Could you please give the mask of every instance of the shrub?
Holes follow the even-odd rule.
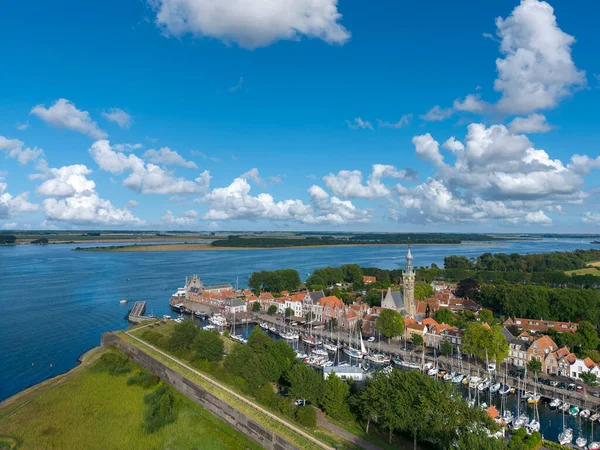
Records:
[[[175,403],[175,397],[171,389],[165,385],[161,385],[153,392],[144,397],[144,402],[147,406],[144,417],[143,429],[147,433],[153,433],[166,425],[173,422],[177,419],[178,412]]]
[[[141,335],[142,339],[155,346],[161,348],[166,349],[167,340],[165,335],[157,331],[151,330],[145,330]]]
[[[306,427],[311,428],[315,428],[317,420],[316,413],[315,409],[311,406],[305,406],[303,407],[299,407],[296,411],[295,418],[297,422]]]
[[[159,378],[155,375],[143,369],[142,369],[127,379],[127,385],[139,385],[145,389],[150,388],[154,386],[159,383]]]
[[[92,369],[98,372],[107,372],[112,375],[119,375],[127,373],[132,370],[132,363],[126,356],[120,353],[112,352],[104,353],[93,365]]]

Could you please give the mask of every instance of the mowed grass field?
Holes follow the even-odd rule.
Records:
[[[569,271],[565,271],[565,274],[570,275],[591,275],[600,276],[600,261],[594,261],[596,262],[592,262],[588,263],[588,267],[581,269]]]
[[[137,385],[127,385],[126,380],[137,371],[115,376],[104,372],[98,373],[87,368],[76,373],[62,382],[36,392],[35,389],[16,401],[0,408],[0,442],[16,440],[18,449],[59,449],[63,450],[78,449],[227,449],[260,449],[257,445],[179,393],[175,392],[179,413],[176,421],[151,434],[144,433],[142,426],[146,406],[142,400],[153,388],[145,389]]]

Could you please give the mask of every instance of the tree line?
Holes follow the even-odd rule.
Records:
[[[536,285],[517,285],[501,284],[499,285],[483,285],[474,294],[474,299],[483,306],[494,310],[497,314],[507,317],[515,317],[573,322],[583,319],[598,324],[600,317],[600,293],[594,289],[558,288],[552,288]]]
[[[459,269],[494,272],[539,272],[562,271],[576,270],[586,267],[588,263],[600,260],[600,250],[591,249],[589,250],[576,250],[572,252],[558,252],[538,254],[517,254],[519,253],[506,254],[502,253],[494,254],[487,252],[476,258],[469,259],[465,256],[452,255],[444,258],[444,269]]]
[[[0,244],[13,244],[16,242],[17,238],[15,235],[6,234],[0,233]]]
[[[263,248],[292,247],[354,244],[358,245],[389,244],[393,245],[404,244],[459,244],[465,241],[494,241],[506,239],[488,235],[474,234],[417,233],[382,234],[376,233],[368,233],[341,237],[325,236],[298,235],[294,237],[264,237],[236,235],[229,235],[227,239],[218,239],[211,242],[211,246],[220,247]]]
[[[269,292],[280,292],[284,290],[291,291],[295,290],[300,286],[301,282],[298,271],[293,269],[280,269],[282,270],[268,271],[264,270],[259,272],[254,272],[248,280],[248,284],[251,289],[256,292],[264,291]]]

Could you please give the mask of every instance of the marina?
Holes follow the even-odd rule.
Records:
[[[352,339],[347,336],[340,339],[343,351],[337,351],[337,341],[322,337],[310,337],[308,328],[299,332],[300,340],[284,340],[296,351],[297,357],[327,377],[334,372],[345,379],[364,383],[374,371],[390,371],[393,367],[403,370],[416,370],[433,377],[444,383],[451,383],[470,404],[497,414],[496,421],[506,426],[507,436],[512,428],[525,428],[530,432],[539,431],[545,439],[559,443],[562,433],[568,429],[572,430],[572,446],[579,449],[576,440],[592,443],[600,440],[600,400],[584,392],[568,391],[540,382],[536,384],[533,380],[509,376],[503,366],[489,373],[483,364],[478,364],[474,361],[470,364],[440,357],[434,359],[421,353],[403,353],[398,347],[389,354],[376,350],[388,344],[364,341],[365,353],[355,357],[353,352],[347,352]],[[259,326],[274,339],[283,339],[280,334],[285,325],[282,321],[272,320],[268,322],[261,317],[249,324],[237,325],[236,332],[243,344],[255,326]],[[564,443],[570,433],[562,434]],[[201,319],[200,326],[209,322]],[[379,358],[385,360],[379,363],[374,361]],[[330,349],[325,348],[326,342],[331,345]],[[314,335],[319,331],[311,330]]]

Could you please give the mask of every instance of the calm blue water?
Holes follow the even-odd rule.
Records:
[[[80,354],[97,345],[103,332],[128,327],[124,318],[130,306],[118,304],[121,298],[147,301],[147,312],[160,316],[169,313],[168,298],[183,283],[186,275],[197,273],[207,283],[236,283],[237,277],[241,288],[252,271],[285,268],[296,268],[304,279],[314,268],[352,263],[389,269],[403,267],[405,247],[351,247],[246,251],[212,251],[157,253],[103,253],[70,251],[77,245],[61,245],[0,247],[0,310],[3,316],[0,331],[0,400],[36,383],[75,367]],[[475,256],[484,252],[533,253],[570,250],[593,247],[588,240],[546,240],[542,241],[513,242],[483,246],[415,246],[413,252],[415,265],[443,264],[443,257],[453,254]]]

